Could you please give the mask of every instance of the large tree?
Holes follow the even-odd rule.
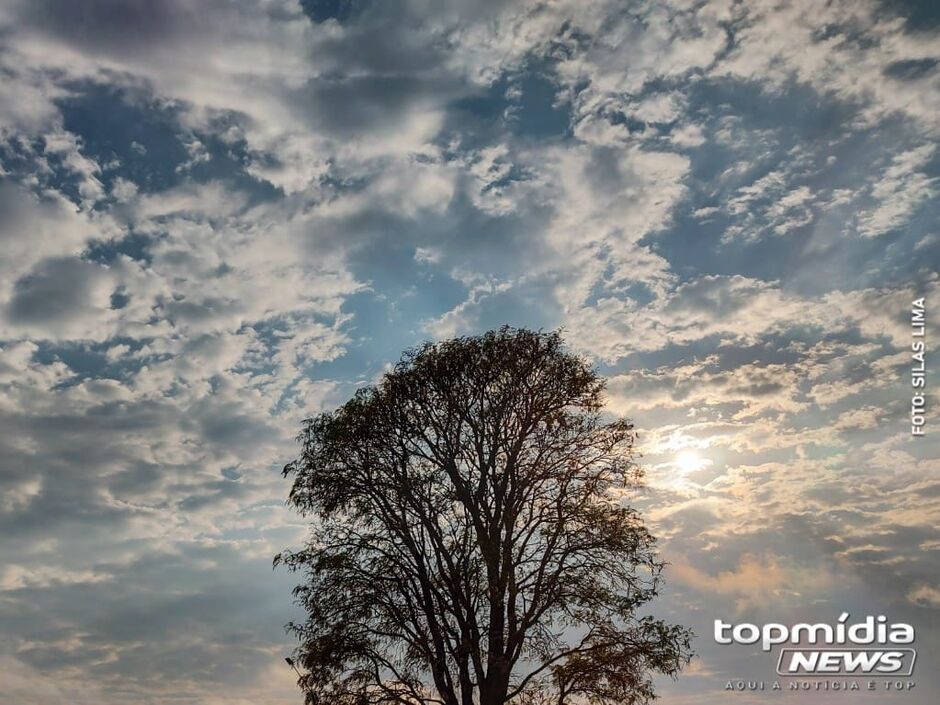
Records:
[[[652,673],[675,675],[690,657],[688,630],[636,612],[658,593],[663,565],[656,557],[654,539],[626,500],[642,478],[634,459],[635,432],[629,421],[604,417],[603,380],[583,359],[567,351],[559,334],[505,328],[487,334],[430,344],[408,352],[377,386],[362,389],[339,409],[304,421],[301,455],[283,471],[294,478],[289,503],[312,520],[311,538],[302,550],[282,554],[275,559],[304,574],[295,594],[307,620],[289,625],[301,641],[293,659],[307,703],[312,705],[423,704],[466,705],[610,703],[643,703],[653,698]]]

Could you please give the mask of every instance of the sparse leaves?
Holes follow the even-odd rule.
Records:
[[[305,623],[289,625],[300,640],[296,658],[308,704],[366,705],[436,703],[455,705],[552,702],[639,703],[652,699],[651,671],[674,675],[690,656],[688,631],[650,618],[636,619],[635,609],[657,595],[662,565],[655,556],[654,541],[635,512],[618,499],[618,492],[636,485],[642,478],[633,458],[634,430],[625,419],[606,420],[602,413],[603,381],[583,360],[565,351],[560,336],[506,328],[477,337],[459,338],[409,351],[377,387],[363,389],[337,411],[306,420],[301,434],[302,454],[284,469],[294,480],[289,503],[313,520],[311,539],[302,551],[281,553],[275,560],[305,576],[294,596],[307,612]]]

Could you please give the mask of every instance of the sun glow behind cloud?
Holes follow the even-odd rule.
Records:
[[[676,456],[675,465],[683,475],[687,476],[710,465],[711,461],[706,458],[701,457],[697,451],[692,449],[687,449],[679,452]]]

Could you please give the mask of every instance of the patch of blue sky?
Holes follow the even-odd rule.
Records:
[[[367,0],[300,0],[300,5],[303,11],[313,22],[322,23],[330,20],[334,20],[342,24],[356,19],[371,3]]]
[[[114,87],[85,82],[74,86],[71,94],[59,101],[65,129],[80,138],[83,153],[103,167],[99,179],[110,189],[118,177],[133,182],[141,193],[159,192],[188,181],[203,182],[222,179],[246,194],[250,203],[271,200],[278,195],[278,190],[268,182],[255,178],[246,170],[250,157],[243,139],[221,139],[226,126],[234,123],[223,116],[216,119],[214,132],[186,131],[181,127],[179,105],[155,100],[148,96]]]
[[[829,96],[821,96],[805,86],[790,83],[777,93],[759,85],[724,81],[700,81],[689,90],[690,113],[704,115],[703,126],[712,138],[723,129],[728,139],[712,139],[688,152],[691,161],[685,202],[675,212],[670,226],[642,240],[665,257],[682,282],[706,274],[736,274],[794,285],[802,294],[819,294],[832,287],[853,288],[890,280],[920,267],[911,252],[931,230],[938,214],[936,201],[920,204],[910,218],[877,238],[864,238],[846,226],[853,212],[878,206],[870,191],[873,180],[905,146],[911,148],[923,143],[905,133],[905,125],[899,120],[868,128],[851,124],[858,109]],[[806,202],[795,207],[796,224],[787,223],[787,213],[778,211],[777,219],[768,216],[786,195],[804,188]],[[883,250],[889,266],[874,271],[861,266]],[[936,155],[923,169],[929,177],[938,173]],[[728,206],[744,194],[745,198],[735,214]],[[740,234],[728,238],[730,227],[741,226]],[[762,178],[767,182],[763,190],[755,187]],[[852,199],[840,205],[838,198]]]
[[[508,138],[537,141],[542,144],[571,136],[570,104],[558,98],[559,88],[550,71],[550,64],[537,62],[518,71],[504,72],[497,79],[475,94],[457,99],[450,104],[444,128],[436,141],[444,146],[457,134],[463,149],[473,149],[490,146],[495,142]]]

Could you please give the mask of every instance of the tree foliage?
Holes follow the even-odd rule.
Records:
[[[635,432],[629,421],[604,417],[602,380],[584,360],[566,351],[559,334],[505,328],[477,337],[463,337],[410,350],[377,386],[362,389],[340,409],[304,421],[300,456],[283,469],[294,480],[288,503],[312,520],[311,537],[304,548],[275,558],[304,576],[294,595],[307,613],[306,622],[288,625],[301,642],[294,657],[308,705],[440,704],[447,705],[565,705],[579,703],[643,703],[653,698],[651,673],[677,674],[690,657],[690,632],[636,611],[658,594],[663,564],[656,557],[654,540],[626,499],[642,478],[634,459]]]

